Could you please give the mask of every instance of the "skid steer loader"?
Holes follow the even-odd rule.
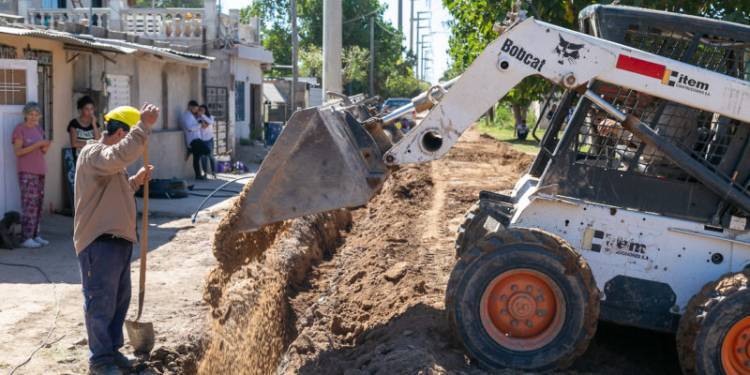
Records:
[[[469,126],[527,76],[541,76],[565,90],[551,113],[539,154],[528,172],[509,194],[482,192],[478,203],[467,215],[456,240],[457,259],[446,290],[446,309],[450,326],[470,356],[483,367],[542,371],[565,367],[586,350],[599,319],[676,334],[681,365],[685,373],[750,375],[750,230],[750,82],[750,27],[731,23],[629,7],[595,5],[581,12],[581,32],[573,32],[517,13],[462,76],[443,86],[437,86],[385,118],[368,118],[356,104],[341,103],[296,112],[248,189],[241,230],[254,230],[268,223],[330,209],[363,205],[377,193],[392,166],[433,161],[445,155]],[[407,134],[389,137],[386,127],[413,107],[430,110],[426,118]]]

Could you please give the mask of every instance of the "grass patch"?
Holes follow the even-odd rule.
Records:
[[[511,144],[513,148],[521,152],[536,155],[539,151],[539,143],[529,134],[526,140],[522,141],[518,140],[515,136],[513,116],[509,108],[505,105],[498,105],[496,108],[495,122],[491,122],[485,117],[479,120],[475,126],[482,134],[488,135],[500,141],[506,142]],[[529,112],[527,116],[527,124],[531,130],[536,122],[536,119],[533,113]],[[536,133],[540,139],[543,137],[545,129],[538,129]]]

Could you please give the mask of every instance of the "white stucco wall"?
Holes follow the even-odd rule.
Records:
[[[236,121],[235,127],[236,143],[241,138],[250,138],[250,122],[254,115],[252,111],[252,103],[250,102],[251,94],[251,85],[262,85],[263,75],[260,62],[255,60],[249,60],[236,57],[232,57],[232,67],[235,73],[235,81],[242,81],[245,83],[244,88],[245,114],[244,120]],[[234,100],[230,101],[233,108],[235,105]],[[234,113],[236,109],[232,111]]]
[[[67,125],[71,118],[71,109],[74,104],[72,100],[72,64],[66,63],[66,56],[61,43],[45,40],[29,38],[18,38],[7,36],[0,36],[0,43],[16,47],[17,57],[22,58],[24,48],[29,46],[33,49],[38,49],[51,52],[53,57],[53,85],[52,89],[53,117],[52,143],[45,159],[48,169],[45,180],[44,214],[50,213],[50,209],[54,210],[62,207],[64,196],[62,170],[62,148],[67,147],[69,143],[66,131]]]

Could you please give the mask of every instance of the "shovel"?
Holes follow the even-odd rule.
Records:
[[[144,302],[145,288],[146,265],[148,246],[148,214],[149,192],[149,183],[147,180],[143,186],[142,234],[140,242],[140,272],[138,302],[138,310],[137,315],[134,321],[125,320],[125,325],[130,343],[134,349],[135,354],[147,356],[154,347],[155,335],[152,322],[139,322],[142,312]],[[149,165],[148,152],[148,144],[146,141],[143,157],[144,166]]]

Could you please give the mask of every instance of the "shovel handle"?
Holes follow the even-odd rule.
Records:
[[[149,198],[149,182],[148,180],[143,183],[143,199],[142,220],[142,224],[140,244],[140,270],[139,283],[138,306],[138,311],[135,319],[136,323],[141,317],[144,302],[145,292],[145,282],[148,245],[148,220]],[[143,162],[145,168],[149,165],[148,146],[148,140],[146,140],[143,153]]]

